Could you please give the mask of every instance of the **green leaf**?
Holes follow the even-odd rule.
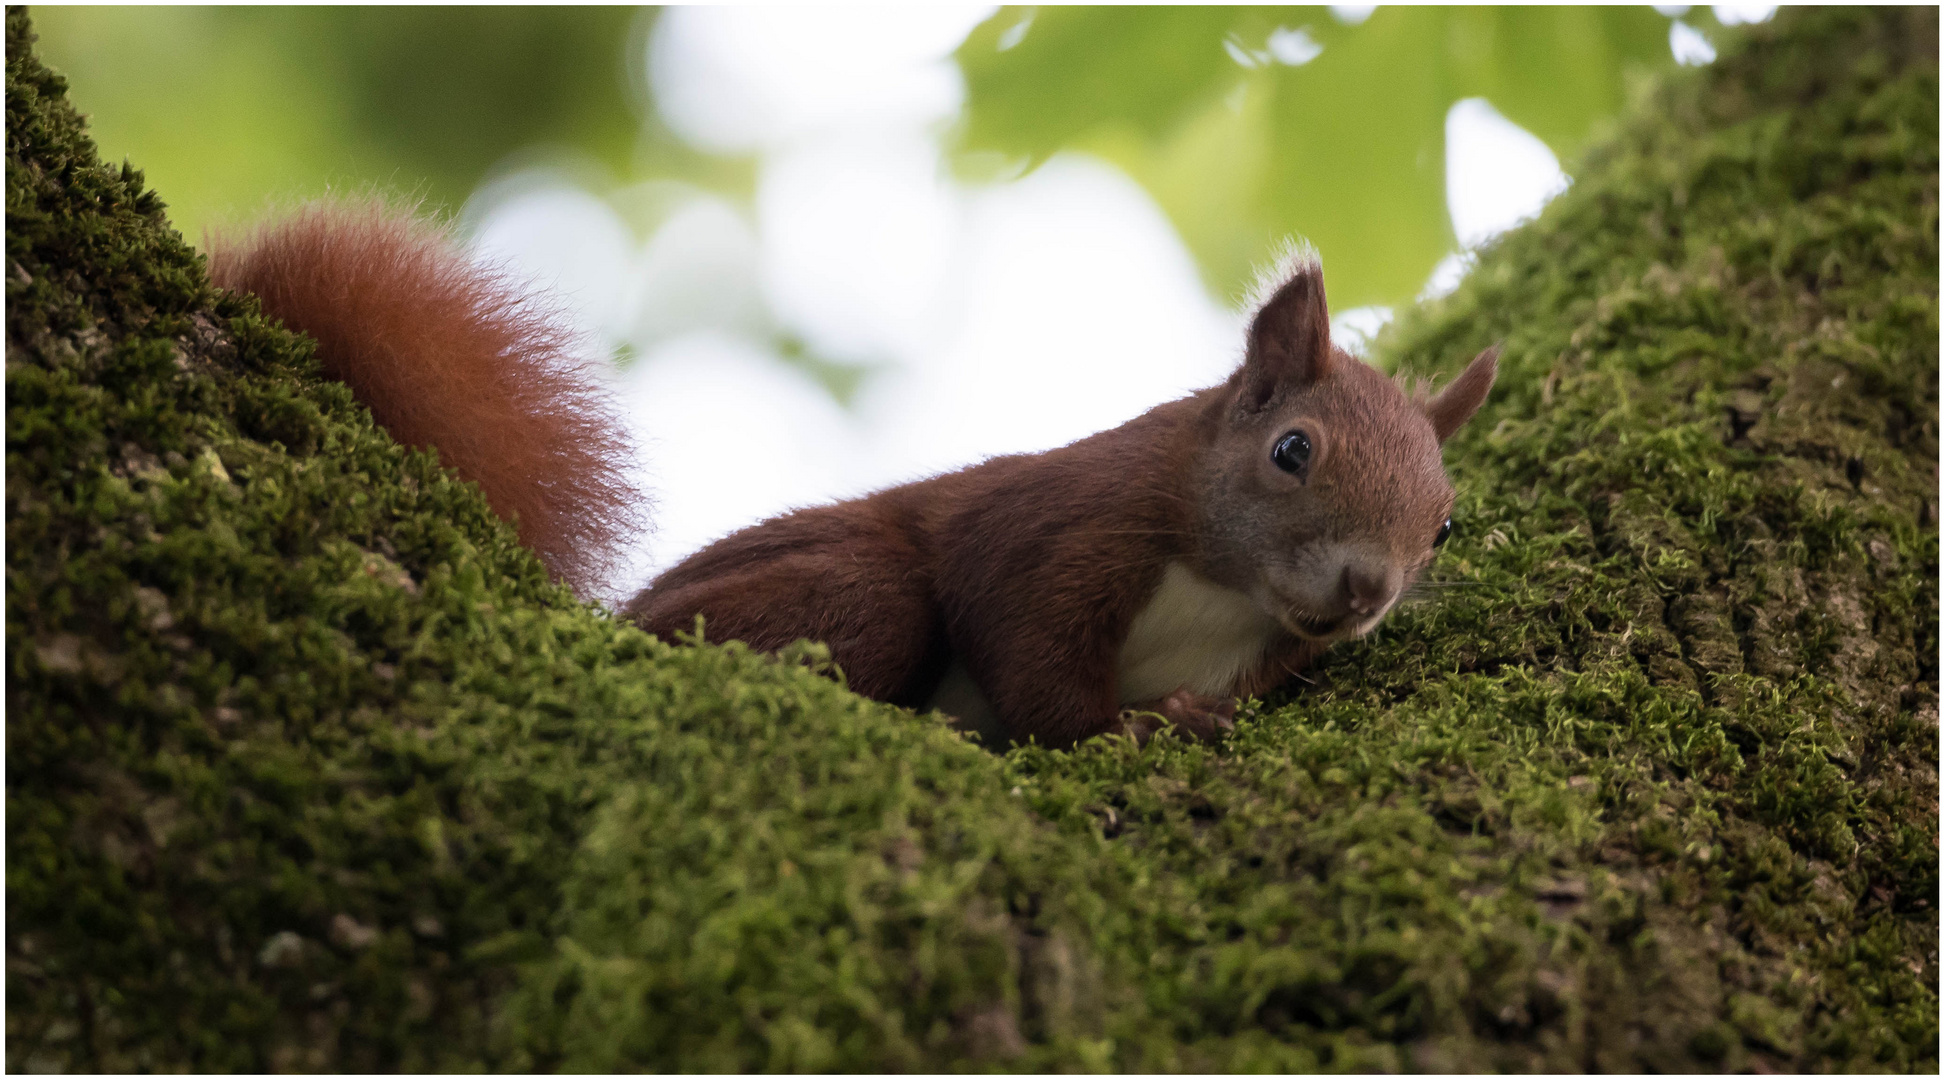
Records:
[[[1381,8],[1360,25],[1347,25],[1325,8],[1061,8],[1003,10],[977,29],[956,54],[967,79],[969,104],[958,148],[968,172],[996,156],[1031,166],[1066,148],[1096,154],[1122,167],[1154,194],[1201,263],[1211,287],[1234,295],[1291,236],[1309,240],[1324,257],[1337,307],[1399,302],[1415,295],[1438,260],[1455,247],[1444,192],[1444,120],[1452,104],[1479,95],[1571,162],[1602,119],[1619,111],[1630,79],[1669,62],[1665,19],[1648,8]]]

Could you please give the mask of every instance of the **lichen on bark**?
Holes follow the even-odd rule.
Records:
[[[1461,510],[1429,595],[1283,693],[1248,706],[1221,746],[1099,741],[1069,752],[984,753],[930,719],[855,698],[826,676],[814,646],[783,659],[654,641],[556,589],[474,490],[393,443],[252,300],[215,293],[136,171],[101,164],[17,9],[7,21],[7,1065],[13,1069],[1174,1069],[1935,1070],[1937,1063],[1937,102],[1935,9],[1785,10],[1631,109],[1541,217],[1497,242],[1453,295],[1410,312],[1376,346],[1382,363],[1446,372],[1493,340],[1506,344],[1499,390],[1449,449]]]

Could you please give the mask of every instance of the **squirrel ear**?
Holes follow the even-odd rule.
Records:
[[[1320,264],[1310,259],[1297,264],[1293,272],[1257,310],[1249,328],[1238,403],[1245,411],[1256,411],[1267,405],[1281,389],[1313,383],[1327,372],[1331,359],[1328,312]]]
[[[1424,405],[1424,411],[1441,443],[1471,418],[1483,403],[1495,379],[1500,345],[1495,345],[1479,353],[1455,380]]]

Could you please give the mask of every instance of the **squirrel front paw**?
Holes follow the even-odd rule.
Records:
[[[1163,727],[1171,724],[1187,737],[1204,742],[1211,742],[1232,729],[1236,703],[1233,698],[1217,698],[1194,693],[1184,688],[1179,688],[1164,698],[1130,707],[1119,713],[1120,730],[1142,744]]]

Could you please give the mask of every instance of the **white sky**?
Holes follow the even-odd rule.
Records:
[[[753,216],[718,197],[665,184],[603,200],[562,170],[526,170],[484,187],[466,210],[478,249],[554,286],[598,342],[630,345],[639,356],[615,380],[644,448],[643,476],[656,498],[655,526],[618,591],[627,592],[716,537],[786,509],[853,495],[1004,453],[1045,449],[1120,423],[1150,406],[1221,379],[1239,358],[1242,318],[1206,294],[1190,255],[1149,195],[1109,164],[1062,154],[1017,182],[968,187],[949,178],[937,134],[963,103],[963,82],[949,54],[991,8],[832,9],[677,7],[664,12],[649,45],[649,76],[665,122],[704,150],[762,155]],[[1468,249],[1536,212],[1569,183],[1549,149],[1480,99],[1463,100],[1447,114],[1447,192],[1455,232]],[[762,344],[778,329],[797,337],[820,355],[875,366],[849,409]],[[612,207],[632,197],[673,208],[644,242]],[[1389,318],[1388,308],[1340,312],[1334,326],[1347,345],[1368,338]],[[1426,284],[1427,296],[1450,290],[1470,264],[1462,251],[1444,261]],[[1774,11],[1715,8],[1720,21],[1758,21]],[[1369,10],[1346,8],[1340,17],[1359,22]],[[1694,49],[1678,29],[1670,47]]]

